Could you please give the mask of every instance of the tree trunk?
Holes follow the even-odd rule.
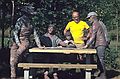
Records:
[[[0,17],[1,15],[1,22],[2,34],[2,48],[4,48],[4,36],[5,38],[4,33],[4,29],[5,17],[5,9],[4,11],[5,7],[5,4],[7,3],[3,2],[2,5],[1,12]]]
[[[0,12],[2,13],[0,13],[1,19],[1,26],[2,32],[2,36],[1,45],[3,49],[4,47],[4,29],[3,24],[4,26],[3,21],[3,11],[2,8]]]
[[[116,29],[117,27],[116,32],[117,35],[116,36],[116,52],[118,49],[118,42],[119,38],[118,31],[118,9],[116,9]]]

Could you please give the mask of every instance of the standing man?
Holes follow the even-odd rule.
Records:
[[[64,36],[69,29],[71,33],[74,41],[74,45],[75,44],[77,48],[81,48],[85,45],[84,42],[85,44],[84,39],[84,30],[87,29],[88,31],[89,27],[88,24],[85,22],[81,20],[80,19],[80,15],[78,11],[73,11],[72,13],[72,17],[73,21],[69,22],[64,30]],[[78,59],[83,60],[82,56],[80,54],[78,58]]]
[[[104,53],[106,48],[107,42],[106,37],[106,33],[103,27],[99,21],[97,17],[98,15],[94,12],[90,12],[87,17],[92,24],[92,34],[89,40],[84,47],[84,48],[88,48],[86,47],[91,46],[89,45],[93,42],[95,42],[95,47],[97,51],[98,56],[100,63],[98,63],[98,68],[100,69],[100,73],[99,76],[100,74],[100,79],[106,79],[105,74],[104,58]]]
[[[64,30],[64,36],[66,34],[67,30],[70,30],[71,33],[75,44],[77,48],[81,48],[84,44],[84,39],[83,41],[84,34],[84,30],[87,29],[88,31],[89,27],[88,24],[85,22],[81,20],[80,19],[80,15],[78,11],[73,11],[72,13],[72,17],[73,21],[69,22]]]
[[[17,19],[13,32],[13,37],[14,35],[13,42],[13,43],[11,47],[10,56],[10,64],[11,74],[11,78],[15,78],[16,76],[16,67],[18,60],[18,59],[23,52],[28,48],[30,43],[29,44],[30,38],[31,33],[34,33],[35,40],[38,47],[41,47],[38,35],[37,35],[36,31],[31,24],[30,21],[33,15],[37,13],[35,12],[34,11],[34,7],[32,5],[28,4],[27,4],[23,6],[21,10],[22,14],[23,12],[23,16],[21,16],[21,17]]]

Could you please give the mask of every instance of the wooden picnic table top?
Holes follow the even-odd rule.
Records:
[[[96,54],[96,49],[87,49],[73,48],[67,48],[53,47],[44,47],[38,48],[34,47],[36,48],[30,48],[29,51],[30,53],[35,52],[39,52],[43,53],[47,52],[52,53],[60,53],[69,54],[71,53],[76,54],[74,53],[81,54]]]

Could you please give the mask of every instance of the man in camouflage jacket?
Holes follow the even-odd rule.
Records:
[[[31,16],[35,14],[34,9],[34,7],[30,5],[24,5],[22,9],[20,10],[25,14],[19,18],[17,20],[15,26],[13,30],[13,34],[14,38],[13,39],[13,43],[11,47],[10,54],[10,64],[11,74],[11,78],[15,78],[16,76],[16,67],[19,56],[29,47],[30,43],[30,36],[33,32],[35,40],[35,41],[38,47],[42,46],[40,44],[39,38],[34,27],[32,26],[30,22]]]

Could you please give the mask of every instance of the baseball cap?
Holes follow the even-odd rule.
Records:
[[[89,12],[87,16],[87,18],[90,18],[92,16],[98,16],[96,12]]]

